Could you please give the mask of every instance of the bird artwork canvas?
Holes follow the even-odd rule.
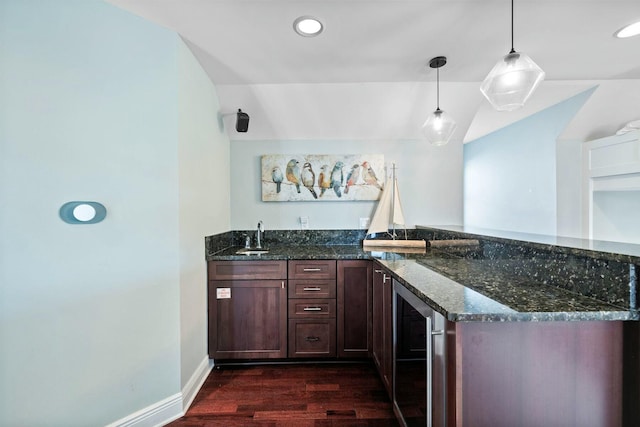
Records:
[[[266,154],[261,157],[261,173],[262,201],[312,201],[316,202],[327,201],[370,201],[379,199],[384,185],[385,170],[384,165],[384,156],[380,154],[363,154],[341,155],[315,154],[300,155],[296,154]]]

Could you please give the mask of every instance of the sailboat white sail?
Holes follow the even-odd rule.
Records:
[[[367,236],[379,233],[386,233],[391,236],[391,240],[387,239],[365,239],[363,243],[363,247],[378,246],[412,247],[425,248],[427,243],[423,240],[408,240],[405,225],[406,225],[401,203],[397,179],[395,175],[395,163],[392,170],[392,176],[387,178],[381,197],[367,232]],[[405,231],[405,235],[403,240],[398,239],[395,230],[395,225],[402,225]],[[389,233],[390,227],[392,231]]]
[[[377,233],[388,233],[390,226],[393,230],[396,225],[405,225],[405,220],[398,192],[397,181],[389,177],[386,182],[378,205],[367,231],[367,235]],[[391,233],[394,238],[393,233]]]

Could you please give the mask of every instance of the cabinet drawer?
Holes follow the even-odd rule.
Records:
[[[286,279],[287,266],[286,261],[210,261],[208,264],[208,276],[209,280],[240,280],[263,279]]]
[[[288,301],[288,314],[289,318],[336,318],[336,303],[335,299],[294,299]]]
[[[296,260],[294,261],[289,261],[289,271],[288,275],[289,279],[336,279],[336,260]]]
[[[289,298],[336,298],[336,283],[334,279],[322,280],[315,280],[289,280],[289,289],[288,294]]]
[[[336,357],[336,341],[335,337],[336,329],[336,323],[335,319],[321,319],[317,320],[303,319],[293,319],[289,321],[289,352],[288,356],[292,358],[317,357]]]

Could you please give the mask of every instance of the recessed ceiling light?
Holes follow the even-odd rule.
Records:
[[[301,16],[294,21],[294,30],[300,35],[306,37],[313,37],[318,35],[323,31],[323,26],[319,19],[311,16]]]
[[[627,25],[614,33],[614,36],[618,38],[626,38],[638,35],[640,34],[640,21]]]

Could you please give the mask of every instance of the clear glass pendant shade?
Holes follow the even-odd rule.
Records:
[[[446,145],[453,134],[456,127],[456,124],[450,115],[438,108],[431,114],[429,116],[422,127],[422,132],[430,143],[436,146]]]
[[[490,72],[481,85],[480,90],[497,111],[512,111],[522,107],[545,77],[544,71],[529,57],[526,54],[512,51],[499,61]]]

